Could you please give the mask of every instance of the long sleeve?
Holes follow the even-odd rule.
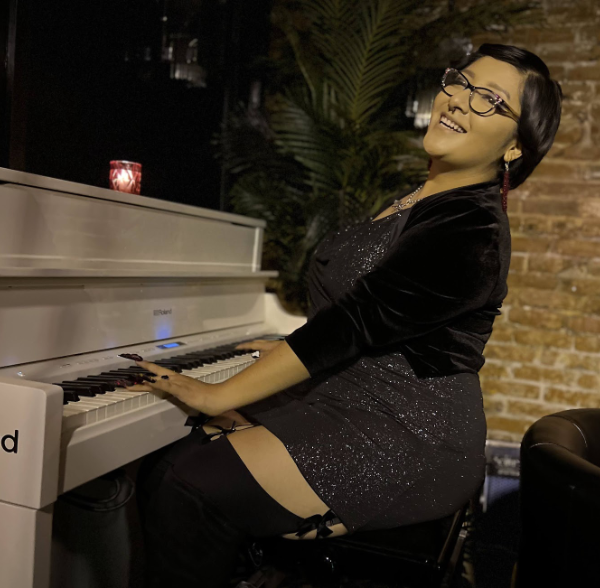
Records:
[[[434,331],[464,314],[484,306],[499,279],[500,263],[498,245],[498,220],[491,210],[477,203],[474,199],[458,194],[448,198],[425,201],[412,212],[405,228],[393,247],[373,270],[358,279],[352,289],[329,306],[321,310],[302,327],[286,337],[286,341],[312,376],[370,351],[402,343]]]

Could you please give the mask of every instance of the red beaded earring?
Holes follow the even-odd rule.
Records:
[[[502,208],[505,213],[507,212],[507,198],[510,187],[509,186],[510,182],[509,169],[509,162],[505,160],[505,168],[503,180],[502,195]]]

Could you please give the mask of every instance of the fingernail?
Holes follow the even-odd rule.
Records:
[[[137,354],[133,354],[123,353],[124,354],[119,354],[119,357],[121,357],[135,361],[143,361],[143,358]]]
[[[169,376],[167,375],[162,375],[161,378],[162,379],[168,380],[169,378]]]
[[[156,383],[156,381],[155,379],[150,377],[146,375],[142,375],[142,380],[147,381],[152,383]]]

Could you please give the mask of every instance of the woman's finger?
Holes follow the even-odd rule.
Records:
[[[173,371],[156,364],[150,362],[144,361],[136,361],[137,365],[160,377],[166,375],[172,377],[177,375],[177,373]]]
[[[236,346],[235,349],[256,349],[255,345],[260,344],[264,341],[262,340],[255,340],[248,342],[242,343]]]
[[[243,349],[263,351],[269,351],[273,349],[280,341],[257,340],[244,344],[242,344],[235,348]]]
[[[126,386],[125,387],[127,390],[136,391],[150,392],[154,390],[154,388],[152,388],[150,384],[134,384],[136,385]]]

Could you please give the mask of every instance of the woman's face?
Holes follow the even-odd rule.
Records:
[[[433,160],[438,160],[446,168],[484,173],[491,178],[495,177],[498,161],[505,158],[510,162],[521,155],[516,137],[517,123],[513,118],[499,114],[478,115],[469,106],[470,89],[464,89],[450,97],[441,90],[434,101],[431,120],[424,141],[424,148]],[[498,94],[519,116],[521,111],[520,99],[521,89],[525,76],[510,64],[486,56],[479,59],[461,71],[472,85],[487,88]],[[463,133],[449,129],[440,122],[443,114],[467,131]]]

